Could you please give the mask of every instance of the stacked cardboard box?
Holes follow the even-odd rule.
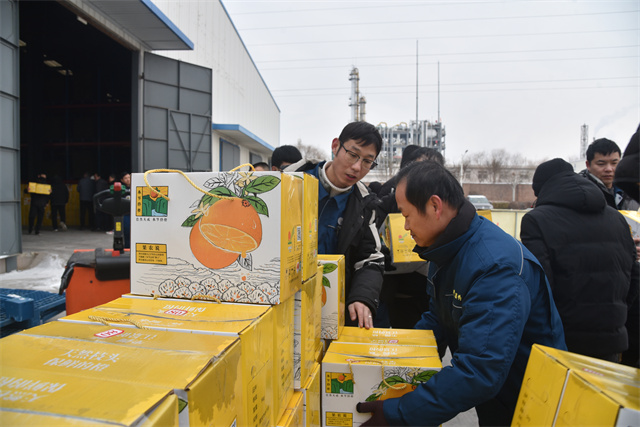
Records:
[[[67,322],[94,323],[103,321],[115,327],[126,328],[148,328],[152,330],[225,336],[240,339],[242,382],[242,418],[249,426],[264,426],[276,424],[280,409],[278,403],[274,401],[274,385],[276,378],[274,371],[274,327],[275,308],[254,304],[243,304],[203,302],[195,302],[173,299],[154,299],[143,297],[127,296],[95,308],[86,310],[61,319]]]
[[[223,301],[262,304],[278,304],[293,296],[301,286],[303,233],[302,227],[303,179],[278,172],[212,172],[208,173],[153,173],[147,176],[148,187],[143,174],[132,174],[132,184],[131,247],[131,290],[133,294],[189,299],[200,296],[213,297]]]
[[[362,343],[352,343],[332,341],[322,361],[322,387],[321,398],[323,426],[358,426],[370,418],[372,414],[361,414],[356,411],[357,402],[388,399],[401,396],[412,391],[421,383],[428,381],[442,366],[435,347],[425,346]]]
[[[322,321],[321,338],[331,340],[338,339],[345,324],[345,259],[343,255],[318,255],[318,262],[323,266],[322,291]]]
[[[513,426],[640,426],[640,370],[622,365],[535,344],[530,355],[512,422]]]

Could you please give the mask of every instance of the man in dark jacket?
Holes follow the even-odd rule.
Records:
[[[28,233],[31,234],[34,230],[35,225],[35,234],[39,235],[43,220],[46,206],[49,202],[51,190],[50,185],[45,192],[44,185],[40,187],[36,187],[30,194],[31,198],[30,203],[30,208],[28,218]],[[47,184],[45,173],[37,174],[36,183],[39,184]]]
[[[548,278],[564,328],[566,343],[569,351],[615,362],[619,361],[620,353],[627,349],[628,341],[625,325],[627,314],[626,300],[629,290],[630,276],[635,259],[635,247],[626,221],[619,212],[606,204],[603,194],[596,185],[575,174],[571,165],[562,159],[557,158],[538,165],[534,174],[532,187],[537,198],[535,208],[523,217],[521,225],[521,241],[535,255],[542,265]]]
[[[614,184],[637,202],[640,202],[640,125],[634,134],[631,138],[624,152],[623,157],[616,168]],[[632,273],[630,294],[627,300],[629,308],[626,325],[629,338],[629,349],[622,354],[622,363],[636,368],[640,368],[640,284],[638,263],[637,261],[635,267]],[[640,253],[640,240],[636,237],[634,241],[636,245],[636,251]]]
[[[597,185],[602,192],[608,205],[619,210],[637,210],[640,206],[640,204],[627,195],[623,190],[614,185],[614,178],[615,172],[621,157],[621,150],[615,142],[605,138],[596,139],[587,149],[586,156],[586,169],[580,172],[580,175],[588,179]]]
[[[67,186],[59,175],[55,175],[52,180],[51,205],[51,217],[53,229],[54,231],[58,231],[58,216],[60,220],[59,226],[62,231],[67,231],[66,220],[66,205],[69,199],[69,192]]]
[[[409,230],[417,245],[414,251],[430,263],[427,280],[430,297],[430,310],[424,313],[416,328],[433,330],[441,356],[448,346],[452,354],[452,362],[414,390],[399,398],[361,403],[357,407],[360,412],[373,412],[372,418],[362,425],[440,425],[460,413],[475,407],[480,425],[510,425],[533,342],[560,349],[566,349],[561,321],[542,267],[531,253],[516,240],[490,221],[477,215],[474,206],[464,198],[463,190],[456,178],[442,166],[432,161],[413,163],[400,171],[396,193],[397,204],[405,220],[405,229]]]
[[[94,217],[93,196],[95,193],[95,183],[89,173],[90,172],[85,172],[79,181],[77,186],[77,190],[79,194],[80,208],[80,229],[83,230],[85,225],[85,221],[88,216],[88,225],[93,231],[95,228]]]
[[[331,147],[334,160],[327,162],[309,161],[304,159],[288,167],[285,171],[304,171],[319,179],[318,254],[345,254],[346,278],[346,320],[347,324],[368,328],[372,327],[382,285],[384,265],[384,257],[381,251],[381,245],[375,222],[375,205],[380,200],[359,181],[376,165],[375,160],[382,147],[382,138],[374,126],[365,122],[354,122],[346,125],[338,138],[334,138]]]

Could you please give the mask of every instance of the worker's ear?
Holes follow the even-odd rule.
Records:
[[[443,213],[444,203],[440,197],[436,195],[432,195],[427,203],[427,214],[434,215],[436,219],[440,219]]]
[[[332,151],[334,158],[337,154],[340,146],[340,142],[338,138],[334,138],[331,146]]]

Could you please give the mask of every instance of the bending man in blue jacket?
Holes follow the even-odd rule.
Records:
[[[405,219],[405,229],[410,230],[417,245],[414,249],[423,259],[430,261],[427,288],[430,298],[430,310],[424,313],[416,328],[434,330],[441,357],[448,346],[452,355],[451,366],[445,367],[427,382],[400,398],[358,404],[359,412],[373,412],[373,417],[361,426],[384,425],[438,425],[475,406],[480,425],[510,425],[532,344],[536,343],[565,350],[563,328],[544,271],[534,256],[520,243],[491,222],[477,215],[473,206],[465,198],[460,184],[444,167],[430,161],[413,164],[400,171],[396,193],[398,207]]]

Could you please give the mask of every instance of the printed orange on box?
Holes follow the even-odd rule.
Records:
[[[303,245],[302,214],[303,178],[277,172],[203,172],[199,173],[152,173],[147,175],[148,187],[143,174],[132,174],[132,186],[135,197],[131,214],[131,290],[133,294],[190,299],[195,296],[215,297],[223,301],[274,305],[286,300],[300,288],[302,277],[302,249]]]

